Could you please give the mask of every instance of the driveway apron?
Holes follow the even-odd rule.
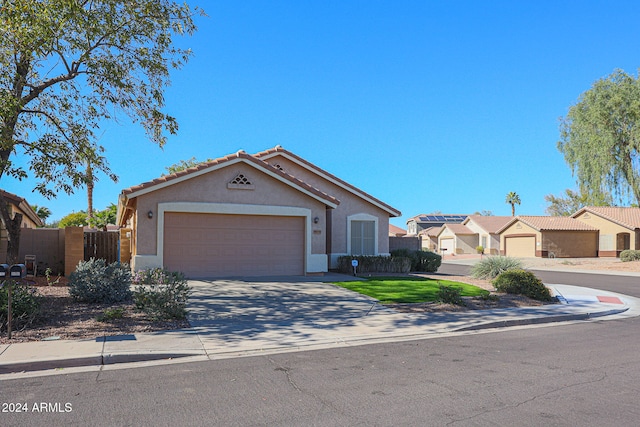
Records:
[[[358,335],[385,334],[394,333],[400,325],[414,324],[414,320],[379,305],[372,299],[331,284],[311,281],[307,278],[259,279],[234,279],[189,281],[194,291],[188,303],[189,320],[206,349],[214,353],[233,353],[287,347],[296,348],[303,346],[340,342],[347,336],[351,339]]]

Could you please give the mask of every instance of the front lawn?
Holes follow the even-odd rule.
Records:
[[[461,296],[477,296],[490,294],[489,292],[478,287],[471,285],[458,282],[415,277],[373,277],[368,279],[364,279],[360,281],[336,282],[334,284],[359,293],[369,296],[378,300],[383,304],[398,303],[413,303],[432,302],[436,300],[439,286],[447,286],[461,290]]]

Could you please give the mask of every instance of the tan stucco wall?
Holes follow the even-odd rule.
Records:
[[[226,167],[137,197],[137,217],[133,218],[137,226],[135,236],[132,243],[135,255],[151,255],[157,253],[156,240],[158,213],[158,204],[169,202],[185,202],[272,206],[282,206],[306,208],[311,210],[311,217],[320,219],[316,225],[312,223],[311,244],[312,254],[325,254],[325,204],[320,202],[244,163],[237,163]],[[243,174],[254,186],[253,190],[237,189],[230,189],[226,186],[239,174]],[[148,218],[148,211],[154,212],[153,218]]]
[[[598,237],[597,232],[585,231],[545,231],[542,235],[542,252],[539,256],[547,257],[552,251],[556,258],[577,257],[597,257],[597,247]]]
[[[640,249],[640,244],[635,237],[635,231],[619,225],[590,212],[584,212],[575,218],[598,229],[600,231],[599,236],[599,251],[606,252],[616,251],[617,234],[621,233],[630,233],[630,249]]]
[[[388,254],[389,250],[388,241],[389,217],[388,213],[337,185],[304,168],[284,157],[279,155],[266,160],[270,164],[278,164],[288,173],[321,190],[337,198],[340,202],[337,208],[330,212],[332,217],[331,224],[332,229],[330,254],[347,254],[347,217],[356,214],[363,214],[378,217],[378,254]]]

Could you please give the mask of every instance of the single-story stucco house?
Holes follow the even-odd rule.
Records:
[[[134,270],[157,267],[184,272],[189,277],[260,276],[321,274],[336,266],[339,257],[345,255],[389,255],[389,217],[400,217],[401,212],[291,152],[278,146],[251,156],[242,151],[123,190],[119,197],[118,212],[118,225],[130,229],[131,263]]]
[[[430,227],[420,232],[419,234],[421,241],[422,250],[424,250],[436,252],[438,249],[438,235],[443,227],[439,226],[437,227]]]
[[[466,254],[475,253],[475,249],[478,241],[478,237],[476,233],[467,227],[461,224],[444,224],[441,229],[438,235],[438,246],[439,250],[443,255],[458,254]]]
[[[476,215],[471,215],[463,221],[462,225],[463,225],[477,234],[477,241],[476,246],[482,246],[485,254],[496,255],[500,254],[500,236],[497,231],[514,218],[510,216],[498,216]]]
[[[628,249],[636,250],[640,250],[640,208],[634,207],[584,207],[572,215],[573,218],[599,229],[598,256],[603,257],[614,257],[619,256],[621,251]]]
[[[571,217],[527,216],[516,216],[497,231],[500,236],[500,248],[501,255],[521,257],[596,257],[598,252],[598,229],[590,225]]]

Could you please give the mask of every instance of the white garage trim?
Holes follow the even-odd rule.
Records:
[[[304,272],[309,273],[327,272],[327,254],[311,254],[312,213],[311,209],[298,207],[241,204],[219,203],[172,202],[158,203],[157,226],[156,255],[136,255],[133,260],[133,267],[136,271],[149,268],[164,267],[164,232],[165,212],[225,214],[248,215],[287,216],[305,217],[305,261]]]

